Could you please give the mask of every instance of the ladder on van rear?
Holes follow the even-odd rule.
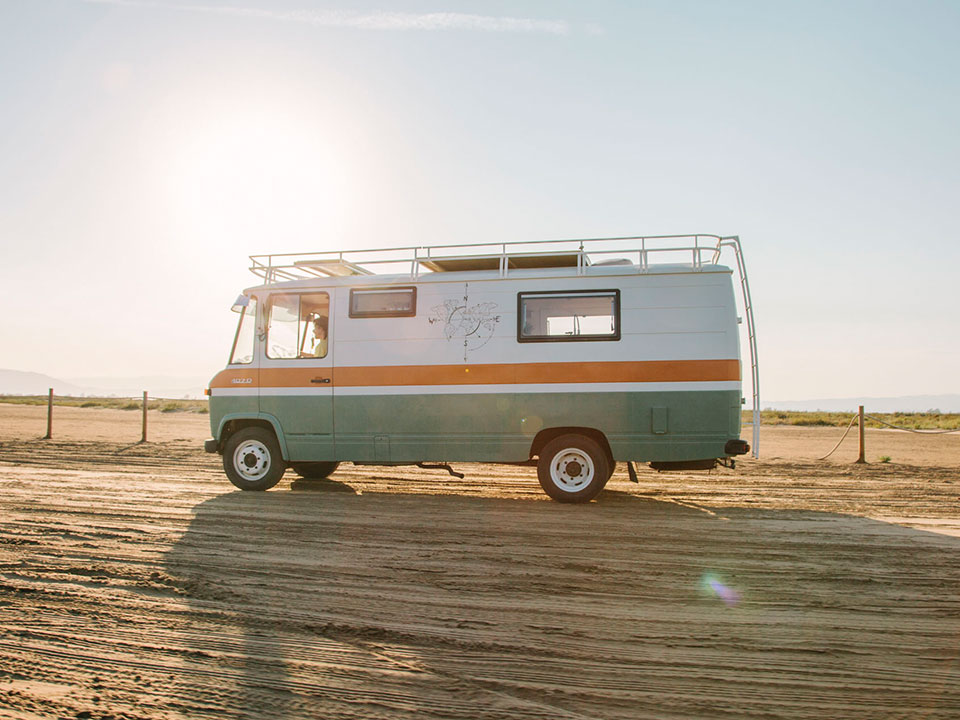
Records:
[[[756,342],[756,334],[751,295],[745,262],[740,241],[738,235],[718,239],[714,262],[718,261],[723,248],[728,247],[732,249],[737,263],[737,268],[741,286],[741,294],[747,326],[747,332],[750,355],[753,417],[752,446],[752,457],[759,458],[760,401],[759,392],[759,371]]]

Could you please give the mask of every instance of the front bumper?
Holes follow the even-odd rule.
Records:
[[[204,444],[204,448],[205,452],[212,453],[218,452],[218,441],[212,438],[205,440]]]

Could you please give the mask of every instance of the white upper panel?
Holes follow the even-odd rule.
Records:
[[[342,366],[360,366],[503,363],[720,359],[738,358],[738,335],[731,276],[728,271],[690,274],[642,274],[633,276],[454,281],[413,283],[417,289],[417,311],[414,317],[349,318],[349,287],[335,287],[334,315],[330,323],[330,336],[335,348],[335,364]],[[518,293],[599,290],[620,290],[620,340],[588,340],[518,343]]]

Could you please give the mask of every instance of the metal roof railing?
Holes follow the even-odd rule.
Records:
[[[642,271],[649,269],[652,257],[661,260],[669,254],[697,269],[716,260],[723,237],[717,235],[693,234],[681,235],[638,236],[489,243],[459,244],[351,250],[252,255],[250,270],[267,284],[302,279],[356,275],[409,275],[414,280],[425,272],[476,270],[497,270],[505,278],[512,270],[538,267],[578,267],[578,275],[587,267],[609,259],[628,260]]]

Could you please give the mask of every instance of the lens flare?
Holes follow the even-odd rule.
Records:
[[[713,573],[705,573],[701,579],[701,588],[705,593],[720,598],[729,608],[734,606],[740,601],[740,593],[735,590],[724,583]]]

